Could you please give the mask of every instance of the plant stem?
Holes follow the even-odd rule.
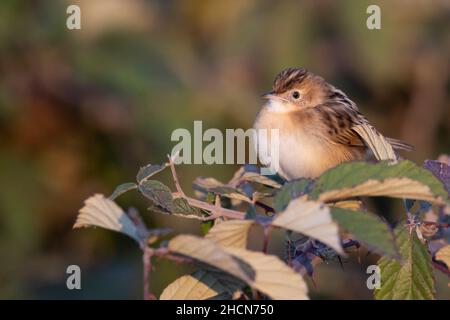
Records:
[[[243,212],[225,208],[220,207],[210,204],[207,203],[197,199],[192,198],[185,196],[184,198],[186,199],[189,204],[195,207],[209,211],[213,213],[213,215],[209,217],[206,217],[205,221],[206,220],[211,220],[213,216],[215,218],[216,218],[220,216],[223,216],[234,219],[239,219],[243,220],[245,217],[245,213]]]
[[[152,266],[151,261],[152,254],[152,250],[149,250],[149,248],[145,248],[143,252],[143,286],[144,300],[149,300],[151,296],[150,291],[150,275]]]
[[[168,154],[169,163],[171,170],[172,175],[177,192],[183,197],[185,197],[185,195],[182,189],[177,176],[174,163],[173,162],[173,158],[169,155]]]
[[[205,218],[204,220],[212,220],[218,217],[223,216],[230,218],[243,220],[245,217],[245,213],[238,211],[219,207],[215,205],[209,204],[200,200],[196,199],[186,196],[181,187],[179,182],[173,160],[170,156],[168,156],[172,174],[174,182],[177,192],[172,194],[174,198],[179,198],[179,197],[183,198],[192,206],[205,210],[209,211],[214,214],[210,216]]]

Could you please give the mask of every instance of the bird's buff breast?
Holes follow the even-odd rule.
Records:
[[[330,142],[326,137],[326,132],[321,123],[318,123],[309,117],[305,120],[300,117],[294,117],[289,113],[273,112],[263,108],[258,115],[254,125],[254,129],[266,129],[270,132],[271,129],[279,129],[279,174],[289,180],[300,178],[315,178],[328,169],[346,160],[350,160],[344,149]],[[273,157],[270,153],[273,139],[267,138],[261,134],[256,141],[259,159],[264,165],[270,165],[270,161]]]

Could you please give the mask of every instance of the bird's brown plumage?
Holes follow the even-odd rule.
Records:
[[[279,73],[274,81],[269,103],[263,106],[253,126],[258,129],[280,129],[280,173],[289,179],[304,177],[314,177],[319,175],[324,171],[342,162],[353,160],[360,160],[365,158],[367,147],[363,140],[354,129],[355,126],[362,124],[370,125],[369,121],[360,113],[356,104],[347,97],[344,93],[325,81],[324,79],[309,72],[303,68],[289,68]],[[411,146],[402,141],[387,138],[394,148],[412,150]],[[291,96],[295,90],[299,93],[300,98],[296,99]],[[277,105],[275,109],[271,104]]]

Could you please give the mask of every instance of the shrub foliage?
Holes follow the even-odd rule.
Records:
[[[450,265],[450,248],[445,230],[449,219],[449,167],[442,162],[428,161],[421,167],[409,161],[381,161],[377,163],[359,162],[344,163],[326,172],[315,180],[303,179],[287,182],[277,176],[261,176],[257,167],[248,165],[241,167],[227,184],[212,178],[197,178],[193,184],[196,194],[195,198],[187,196],[180,187],[173,159],[169,158],[168,162],[161,165],[148,165],[138,171],[136,181],[119,185],[109,197],[97,194],[87,199],[79,214],[74,227],[96,226],[123,233],[135,240],[143,251],[145,272],[144,279],[144,298],[156,298],[149,292],[148,285],[152,258],[159,257],[178,262],[195,264],[197,271],[176,279],[168,285],[159,298],[164,299],[226,299],[259,298],[282,299],[308,299],[308,290],[304,278],[313,274],[315,265],[323,261],[335,260],[361,245],[380,255],[381,285],[374,293],[376,299],[433,299],[435,295],[434,267],[447,273]],[[118,196],[133,190],[137,191],[149,200],[149,211],[153,214],[169,214],[185,219],[197,219],[205,232],[204,237],[182,234],[165,241],[158,241],[172,231],[165,229],[148,229],[135,209],[123,210],[114,201]],[[377,215],[365,209],[360,197],[381,197],[404,198],[405,206],[404,220],[398,222],[394,228]],[[286,256],[284,260],[268,252],[271,231],[276,228],[286,230]],[[247,249],[248,232],[253,228],[263,228],[264,240],[261,252]],[[174,181],[173,190],[156,179],[157,174],[170,170]]]

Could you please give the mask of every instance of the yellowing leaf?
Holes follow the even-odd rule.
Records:
[[[338,233],[338,227],[331,217],[330,210],[327,206],[322,203],[314,201],[307,201],[302,198],[299,198],[292,200],[285,210],[277,215],[272,222],[272,225],[298,232],[318,240],[334,249],[339,253],[344,255]]]
[[[354,187],[341,189],[325,192],[319,196],[319,200],[324,201],[330,201],[338,199],[362,196],[382,196],[389,195],[390,197],[401,198],[421,199],[431,201],[435,198],[428,187],[416,181],[406,178],[391,178],[384,180],[369,180],[361,184]]]
[[[339,201],[332,204],[333,207],[337,207],[339,208],[353,210],[362,210],[363,208],[363,204],[361,201],[355,200],[346,200],[342,201]]]
[[[443,185],[432,173],[425,169],[418,166],[412,162],[404,160],[394,164],[384,161],[379,163],[373,164],[365,162],[350,162],[339,165],[327,171],[318,178],[315,183],[310,195],[312,199],[317,199],[325,202],[362,196],[383,196],[399,198],[407,198],[427,201],[439,204],[445,204],[448,200],[448,194]]]
[[[205,237],[212,240],[216,243],[224,247],[230,247],[245,248],[247,244],[247,240],[248,232],[254,221],[248,220],[228,220],[214,225],[210,230]]]
[[[274,299],[291,300],[304,300],[309,299],[307,294],[308,290],[305,282],[301,275],[297,273],[289,267],[277,257],[272,255],[268,255],[261,252],[251,251],[243,249],[230,247],[225,249],[228,252],[234,256],[246,262],[255,270],[256,274],[255,278],[250,285],[256,289],[266,294]]]
[[[79,214],[73,228],[78,228],[92,226],[96,226],[126,234],[138,242],[141,240],[138,230],[135,225],[125,212],[113,201],[104,197],[102,194],[97,194],[85,200],[85,206],[79,210]]]
[[[438,250],[435,256],[436,260],[438,260],[444,262],[450,270],[450,245],[447,245]]]
[[[171,240],[168,247],[171,252],[177,253],[194,259],[207,264],[224,271],[248,283],[251,281],[252,274],[243,269],[239,262],[221,247],[211,240],[189,235],[179,235]]]
[[[201,300],[219,298],[219,297],[228,299],[232,297],[233,292],[211,273],[203,270],[199,270],[191,275],[186,275],[177,279],[166,287],[160,296],[160,300]]]
[[[369,124],[361,124],[357,126],[351,128],[359,134],[366,144],[367,144],[374,154],[377,160],[397,160],[397,157],[391,145],[384,137]]]
[[[302,277],[290,268],[277,257],[239,248],[225,247],[220,246],[211,240],[188,235],[179,235],[169,242],[169,250],[173,253],[180,254],[191,258],[214,267],[236,278],[245,282],[253,288],[261,291],[274,299],[307,299],[307,288]],[[216,277],[222,279],[219,272]]]

